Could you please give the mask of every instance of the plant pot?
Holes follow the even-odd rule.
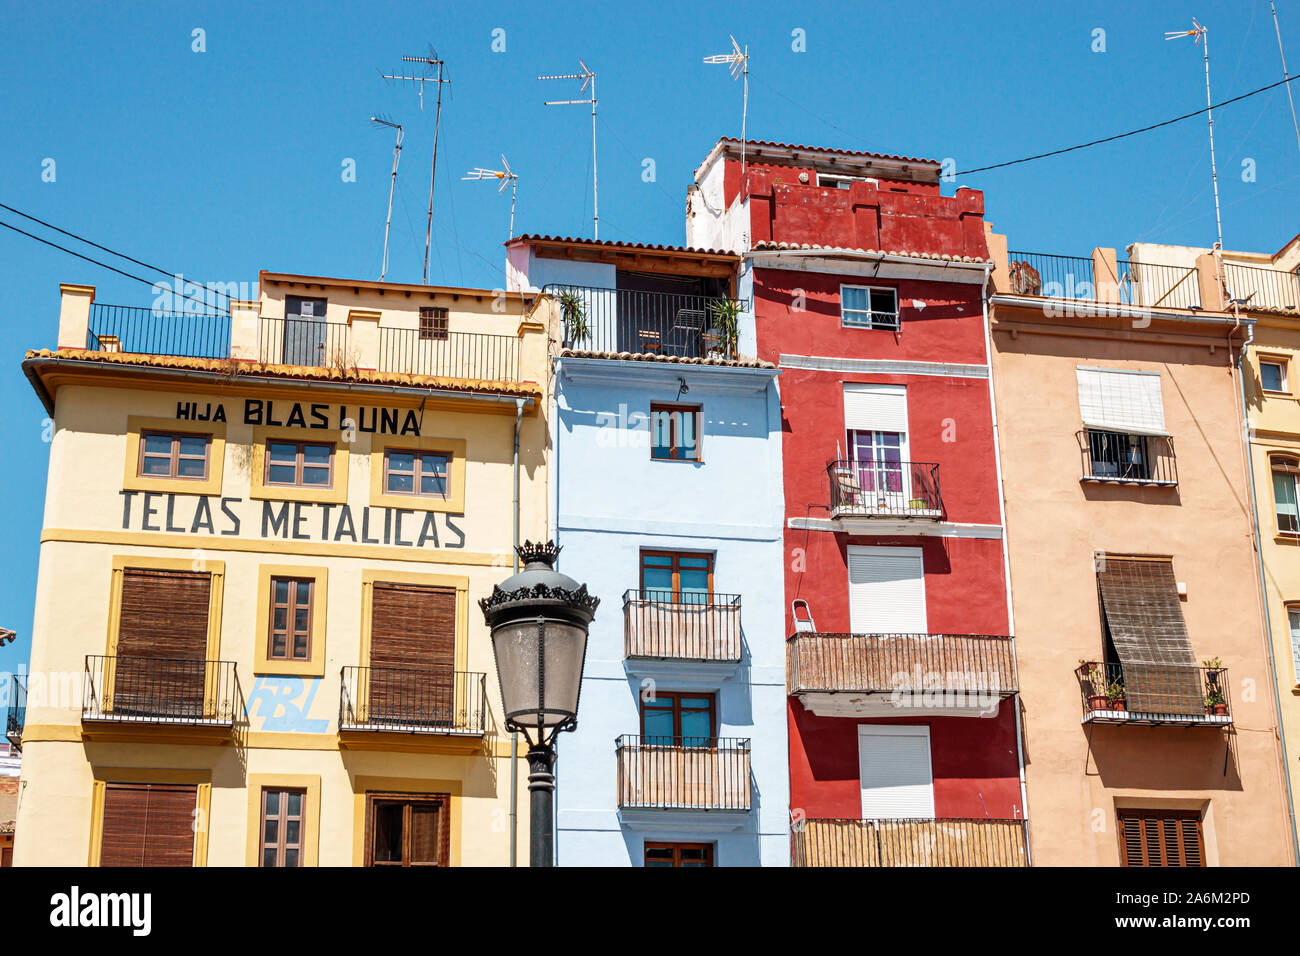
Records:
[[[1226,716],[1228,711],[1226,703],[1217,703],[1212,705],[1211,706],[1211,713],[1216,716]]]
[[[1109,708],[1110,710],[1122,712],[1126,710],[1126,698],[1121,697],[1110,701]]]
[[[1108,698],[1103,694],[1095,694],[1088,697],[1089,711],[1102,711],[1108,709]]]
[[[928,510],[928,503],[925,499],[919,498],[912,498],[909,504],[910,510]]]

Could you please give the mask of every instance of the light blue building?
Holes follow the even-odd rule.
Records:
[[[559,865],[788,865],[789,855],[780,407],[777,369],[769,364],[716,357],[727,352],[726,332],[718,346],[716,304],[734,293],[736,257],[718,254],[703,265],[715,275],[691,276],[689,250],[621,246],[565,239],[545,257],[530,249],[525,269],[529,286],[577,289],[589,322],[588,338],[556,358],[551,468],[554,534],[564,549],[559,566],[603,600],[589,638],[577,730],[558,739],[557,852]]]

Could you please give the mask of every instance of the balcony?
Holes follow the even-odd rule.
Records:
[[[739,300],[699,295],[634,291],[571,285],[547,285],[542,291],[557,297],[572,296],[586,326],[586,335],[574,335],[571,327],[566,327],[564,338],[566,346],[583,350],[658,354],[682,358],[725,357],[734,356],[735,342],[728,342],[727,327],[734,329],[735,316],[743,307]]]
[[[1166,436],[1136,434],[1096,429],[1083,429],[1076,433],[1082,461],[1082,481],[1091,483],[1172,487],[1178,484],[1177,466],[1172,437]]]
[[[423,669],[360,667],[342,667],[339,730],[345,735],[385,733],[473,738],[480,738],[485,734],[486,712],[486,674],[454,671],[447,669]],[[478,746],[475,740],[470,749]]]
[[[1009,291],[1015,295],[1087,301],[1138,308],[1161,307],[1176,309],[1199,309],[1201,305],[1196,268],[1115,259],[1115,276],[1109,275],[1110,267],[1106,266],[1099,278],[1094,258],[1069,256],[1012,250],[1008,252]]]
[[[695,820],[704,824],[702,813],[714,818],[705,825],[717,826],[716,814],[739,817],[751,810],[750,739],[703,737],[646,737],[623,735],[616,740],[618,806],[624,823],[664,823],[663,812],[679,815],[683,824]]]
[[[1294,312],[1300,309],[1300,273],[1248,266],[1224,262],[1225,298],[1236,302],[1245,310],[1264,310]]]
[[[93,351],[217,359],[229,359],[231,342],[230,316],[221,314],[190,312],[168,312],[142,307],[132,307],[93,303],[90,307],[89,331],[87,348]]]
[[[1085,662],[1076,669],[1083,710],[1082,724],[1132,724],[1190,726],[1228,726],[1233,723],[1229,697],[1229,682],[1225,668],[1208,668],[1189,664]]]
[[[6,720],[6,739],[14,751],[21,752],[21,738],[25,723],[26,699],[26,688],[18,674],[11,675],[7,705]]]
[[[900,461],[867,462],[848,460],[833,460],[827,466],[830,495],[830,517],[852,532],[869,533],[888,533],[918,522],[937,522],[943,518],[943,506],[940,489],[938,464]]]
[[[83,724],[160,725],[204,727],[230,730],[242,714],[235,662],[125,656],[105,656],[87,655],[86,660],[82,713]]]
[[[792,864],[797,867],[1024,867],[1029,865],[1027,820],[1021,819],[1003,819],[915,818],[911,819],[809,819],[794,828],[792,835]]]
[[[668,590],[628,590],[624,595],[625,641],[625,666],[629,672],[670,673],[675,675],[725,678],[736,670],[742,658],[741,599],[739,594],[676,594]]]
[[[947,634],[862,634],[796,633],[787,641],[787,690],[810,712],[827,717],[996,716],[1002,700],[1017,694],[1018,685],[1013,638],[1003,636]]]

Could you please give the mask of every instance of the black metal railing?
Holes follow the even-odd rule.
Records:
[[[25,724],[26,700],[27,694],[26,687],[18,674],[12,674],[8,683],[8,699],[6,703],[6,738],[13,750],[21,752],[21,738]]]
[[[457,331],[435,331],[381,326],[378,331],[379,356],[378,367],[380,371],[430,376],[496,381],[517,382],[520,376],[520,341],[519,336]]]
[[[1284,310],[1300,310],[1300,273],[1229,263],[1224,263],[1224,279],[1226,287],[1226,298],[1237,301],[1247,310],[1254,308]]]
[[[1199,283],[1195,267],[1145,263],[1129,260],[1117,260],[1122,300],[1139,307],[1160,307],[1178,309],[1193,309],[1201,307]]]
[[[1095,293],[1092,258],[1066,256],[1018,251],[1008,251],[1009,281],[1012,294],[1075,299],[1094,299]]]
[[[1147,663],[1085,662],[1075,670],[1080,689],[1084,722],[1168,724],[1189,725],[1227,725],[1232,723],[1227,669],[1187,664]]]
[[[230,355],[230,317],[223,314],[196,312],[168,312],[142,307],[132,307],[104,304],[91,304],[87,348],[93,351],[223,359]]]
[[[620,808],[746,811],[751,810],[750,739],[710,737],[648,737],[623,735],[616,742],[618,804]]]
[[[862,634],[805,632],[792,635],[787,642],[787,685],[789,695],[841,693],[878,694],[931,695],[934,706],[943,706],[945,701],[994,701],[1017,693],[1018,681],[1013,638],[1005,636],[966,634]]]
[[[208,725],[233,725],[237,709],[237,675],[235,662],[127,656],[87,655],[82,708],[82,721],[107,721],[137,723]]]
[[[339,729],[479,735],[484,734],[486,707],[486,674],[437,668],[342,667]]]
[[[735,341],[728,342],[728,319],[743,306],[738,300],[717,297],[660,292],[646,292],[573,285],[547,285],[542,291],[558,297],[568,293],[576,298],[586,329],[586,335],[575,335],[572,327],[566,328],[562,336],[567,347],[586,350],[642,353],[658,353],[671,356],[696,358],[716,354],[721,356],[734,355]]]
[[[675,592],[651,589],[647,590],[628,590],[624,595],[625,637],[625,657],[676,660],[739,662],[742,653],[741,599],[739,594]]]
[[[350,342],[350,330],[347,324],[319,319],[262,317],[258,321],[258,361],[264,364],[330,368],[341,370],[355,370],[360,364],[360,356]]]
[[[812,818],[792,826],[792,864],[797,867],[1024,867],[1029,865],[1028,822],[1024,819],[951,818],[835,819]]]
[[[907,517],[939,519],[943,514],[938,464],[898,461],[877,461],[834,460],[827,467],[830,489],[830,509],[832,517],[847,515],[874,517]]]
[[[1172,437],[1137,434],[1098,429],[1083,429],[1076,433],[1082,464],[1082,480],[1092,482],[1174,486],[1178,484],[1177,465]]]

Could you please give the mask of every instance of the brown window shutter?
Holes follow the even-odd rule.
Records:
[[[114,711],[122,713],[164,713],[177,716],[202,716],[211,578],[209,573],[183,572],[128,568],[123,573],[121,605],[114,677]]]
[[[1122,810],[1118,812],[1122,849],[1122,866],[1171,867],[1205,867],[1203,832],[1199,811],[1154,810]]]
[[[194,813],[197,803],[197,787],[192,785],[130,784],[108,783],[105,792],[100,866],[192,866],[194,847]]]
[[[453,708],[453,677],[456,629],[456,592],[454,588],[428,587],[377,582],[373,585],[370,651],[369,710],[371,720],[408,724],[449,723]]]

